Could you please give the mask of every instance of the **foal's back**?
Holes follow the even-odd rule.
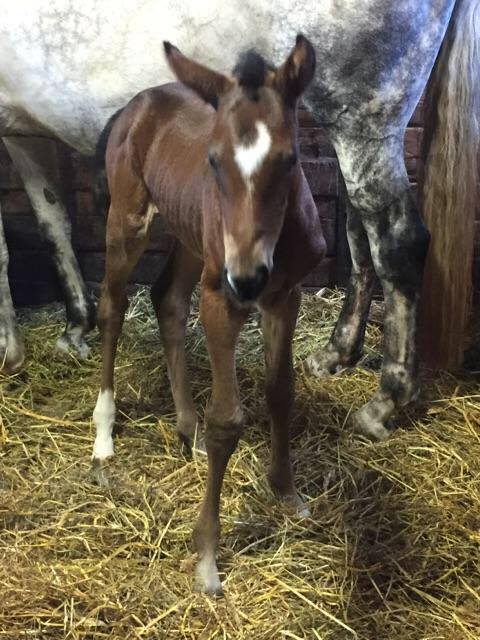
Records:
[[[214,123],[214,109],[203,101],[192,91],[180,83],[172,83],[145,90],[131,100],[115,121],[108,142],[106,153],[107,176],[114,206],[134,205],[135,213],[144,207],[146,197],[159,212],[176,236],[194,253],[201,256],[202,230],[201,204],[203,191],[211,178],[207,170],[208,143]]]

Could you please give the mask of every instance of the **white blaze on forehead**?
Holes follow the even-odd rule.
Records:
[[[235,160],[244,178],[248,180],[257,172],[265,159],[271,147],[271,136],[265,123],[257,120],[256,124],[257,136],[251,144],[247,145],[239,145],[235,147],[234,152]]]

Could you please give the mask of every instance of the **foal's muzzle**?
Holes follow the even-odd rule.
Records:
[[[269,271],[266,265],[260,265],[256,270],[253,276],[232,277],[228,271],[225,272],[227,282],[235,297],[241,302],[253,301],[257,299],[264,289],[268,281],[269,275]]]

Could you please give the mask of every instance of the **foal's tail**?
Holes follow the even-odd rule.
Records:
[[[480,146],[480,0],[457,0],[451,20],[427,89],[424,142],[425,170],[423,184],[423,214],[425,222],[431,233],[431,240],[425,271],[420,315],[419,336],[424,358],[430,366],[442,368],[456,368],[461,364],[463,355],[463,339],[470,313],[475,210],[479,200],[478,154]]]
[[[110,204],[110,196],[105,168],[105,153],[111,131],[117,119],[124,109],[120,108],[109,119],[101,132],[97,142],[95,154],[91,160],[91,164],[94,174],[93,194],[97,211],[106,218]]]

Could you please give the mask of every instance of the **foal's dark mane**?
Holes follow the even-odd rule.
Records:
[[[239,85],[246,89],[255,90],[264,85],[266,77],[267,71],[274,69],[273,65],[267,62],[263,56],[259,52],[254,49],[250,49],[240,54],[237,62],[232,72],[234,76],[238,78]]]

